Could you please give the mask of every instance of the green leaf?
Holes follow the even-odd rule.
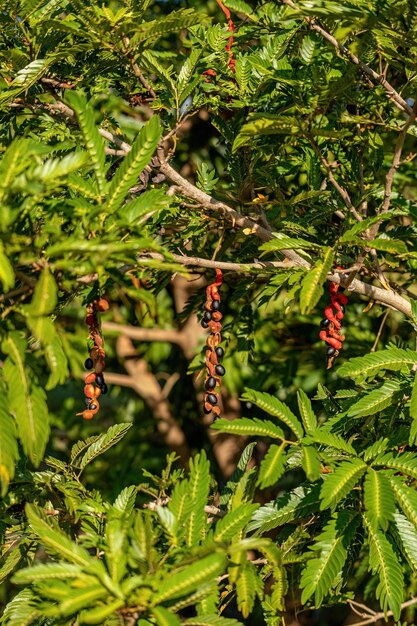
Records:
[[[185,567],[181,570],[168,573],[166,578],[160,584],[158,589],[153,598],[154,605],[181,597],[191,593],[202,585],[214,580],[223,573],[226,567],[226,558],[224,554],[220,553],[214,553],[197,561],[194,563]]]
[[[7,402],[6,397],[0,395],[0,478],[1,496],[4,497],[6,495],[10,481],[13,479],[15,471],[15,465],[19,457],[17,442],[17,434],[15,421],[10,414]]]
[[[26,308],[27,312],[32,316],[39,317],[48,315],[54,311],[57,303],[57,286],[54,278],[51,274],[48,268],[44,268],[41,273],[38,281],[37,281],[31,303]]]
[[[25,363],[25,355],[26,343],[19,332],[12,331],[2,345],[3,352],[9,355],[4,363],[3,371],[8,387],[9,408],[14,413],[18,429],[18,433],[24,450],[34,465],[38,465],[42,459],[49,434],[49,414],[44,391],[38,386],[33,378],[31,385]]]
[[[348,442],[344,440],[341,436],[326,431],[322,428],[318,428],[311,432],[309,436],[304,437],[303,442],[307,444],[315,443],[324,445],[335,449],[341,451],[346,452],[347,454],[356,456],[356,452],[352,445]]]
[[[307,434],[309,434],[317,428],[317,418],[313,410],[311,402],[306,393],[300,388],[297,392],[298,405],[304,428]]]
[[[210,478],[209,472],[210,466],[204,451],[190,459],[190,472],[188,481],[189,485],[188,495],[190,502],[190,510],[184,523],[185,527],[185,540],[187,545],[191,547],[197,545],[203,537],[204,530],[206,526],[206,516],[204,508],[206,506],[209,492]]]
[[[13,288],[15,283],[15,278],[13,268],[9,260],[4,251],[4,247],[2,242],[0,240],[0,280],[3,286],[4,291],[6,292]]]
[[[320,509],[323,510],[330,507],[334,509],[339,502],[352,490],[366,471],[367,465],[361,460],[356,458],[348,461],[343,461],[337,465],[334,471],[325,477],[320,492],[321,501]]]
[[[252,436],[269,437],[277,439],[284,439],[283,431],[279,427],[269,420],[263,420],[256,418],[251,419],[247,418],[240,418],[231,421],[224,419],[219,419],[211,426],[214,430],[218,430],[225,433],[248,436]]]
[[[417,374],[414,379],[410,401],[410,415],[413,420],[410,427],[409,441],[409,445],[412,446],[416,443],[417,439]]]
[[[107,600],[105,604],[92,609],[83,610],[80,615],[80,623],[85,624],[107,624],[106,618],[116,613],[119,609],[123,607],[125,603],[123,599],[117,599],[113,601]]]
[[[65,616],[71,615],[77,613],[81,610],[90,606],[98,600],[103,599],[108,595],[108,591],[100,585],[96,584],[97,585],[92,585],[86,588],[68,590],[65,599],[60,604],[60,613]]]
[[[137,181],[142,171],[150,161],[160,140],[162,134],[162,130],[158,116],[154,115],[142,128],[132,145],[131,149],[116,172],[112,180],[108,191],[107,200],[107,211],[111,213],[117,210],[122,204],[129,190]]]
[[[5,608],[2,617],[2,621],[9,626],[29,626],[35,623],[35,621],[41,614],[37,606],[36,598],[32,593],[31,589],[27,588],[15,595]]]
[[[305,276],[302,281],[301,286],[300,298],[301,314],[310,313],[314,308],[324,292],[323,285],[327,279],[327,275],[333,267],[334,252],[332,248],[325,248],[323,255],[323,259],[319,259],[313,268]]]
[[[220,507],[226,507],[237,490],[239,484],[247,471],[250,460],[251,460],[253,451],[256,445],[256,442],[252,442],[245,447],[241,455],[236,468],[232,475],[222,490],[219,501]]]
[[[351,417],[357,418],[365,416],[367,417],[378,413],[400,399],[404,394],[398,381],[394,380],[387,380],[383,384],[366,395],[349,407],[347,414]]]
[[[258,509],[259,505],[255,504],[243,503],[233,510],[228,512],[216,525],[214,536],[215,541],[220,542],[227,542],[237,537],[241,530],[243,530],[250,520],[254,512]]]
[[[334,252],[332,248],[329,247],[324,249],[322,259],[318,260],[314,267],[309,271],[303,279],[300,295],[300,305],[302,314],[310,313],[315,307],[324,291],[323,289],[323,285],[327,278],[327,275],[330,271],[333,265],[334,256]]]
[[[417,530],[417,493],[414,489],[409,487],[397,476],[390,476],[391,485],[398,503],[409,520],[415,527]]]
[[[157,606],[152,609],[152,614],[156,619],[156,623],[160,626],[181,626],[181,622],[177,615],[176,615],[164,607],[162,606]]]
[[[347,549],[353,537],[355,527],[359,521],[351,512],[341,511],[332,516],[332,518],[324,528],[311,549],[318,553],[318,556],[309,560],[301,575],[300,586],[303,590],[301,600],[304,605],[313,594],[315,598],[315,606],[319,607],[329,592],[339,581],[340,573],[345,563],[347,556]]]
[[[402,570],[397,556],[392,546],[382,531],[374,527],[364,513],[363,517],[369,540],[370,549],[369,560],[369,568],[373,574],[378,573],[379,577],[379,582],[376,592],[376,596],[380,601],[381,607],[386,614],[388,609],[392,610],[395,621],[400,618],[401,610],[401,603],[404,597],[404,582]]]
[[[301,439],[303,436],[303,429],[301,423],[288,407],[277,398],[267,393],[257,391],[250,389],[246,389],[243,395],[243,399],[251,402],[266,412],[280,419],[296,435],[297,439]]]
[[[393,519],[393,515],[395,511],[395,501],[394,494],[392,490],[389,478],[383,471],[376,471],[369,467],[364,482],[364,502],[369,521],[376,526],[380,526],[385,531],[388,529],[389,521]]]
[[[398,512],[395,512],[393,516],[396,527],[403,550],[414,572],[417,572],[417,532],[416,528],[405,516]]]
[[[77,463],[74,463],[81,471],[92,461],[100,455],[104,453],[114,445],[120,441],[131,427],[132,423],[127,423],[123,424],[117,424],[111,427],[97,439],[92,443],[90,444],[82,458],[78,459]]]
[[[262,589],[262,583],[258,578],[256,569],[251,561],[245,560],[242,567],[240,569],[236,583],[237,601],[238,608],[244,618],[248,618],[253,609],[257,592],[259,593]]]
[[[248,532],[255,530],[263,533],[297,519],[316,513],[320,507],[320,500],[319,496],[320,490],[320,485],[305,485],[300,486],[278,498],[273,502],[259,508],[254,514],[252,520],[248,526]]]
[[[79,578],[82,574],[82,568],[78,565],[67,563],[48,563],[46,564],[40,564],[25,568],[16,573],[13,578],[13,582],[17,584],[24,584],[28,585],[38,581],[54,579],[64,579]]]
[[[390,253],[396,255],[403,255],[407,254],[408,250],[406,244],[402,241],[398,240],[381,238],[378,238],[371,241],[367,242],[367,245],[377,250]]]
[[[92,562],[92,558],[86,550],[74,543],[58,528],[56,524],[49,523],[40,509],[30,504],[26,504],[25,510],[30,526],[35,534],[38,536],[48,551],[58,555],[73,564],[86,568],[90,566]]]
[[[99,133],[95,123],[94,112],[90,104],[83,93],[66,90],[66,99],[70,107],[74,109],[83,135],[85,145],[89,155],[100,195],[104,196],[107,185],[105,175],[106,173],[104,143],[102,138]]]
[[[273,232],[272,235],[273,238],[266,242],[261,245],[260,249],[264,251],[271,252],[282,250],[290,249],[305,249],[318,248],[320,247],[316,244],[300,238],[294,238],[282,233]]]
[[[359,380],[372,380],[379,372],[390,371],[398,371],[405,367],[414,365],[417,361],[417,352],[411,350],[394,347],[390,347],[389,349],[383,350],[369,354],[363,357],[358,357],[351,359],[339,368],[338,373],[339,377],[348,377]]]
[[[320,478],[320,474],[321,466],[320,459],[317,452],[313,446],[303,446],[303,454],[302,467],[308,479],[312,482],[316,481]]]
[[[232,618],[228,618],[216,615],[200,615],[196,617],[189,618],[181,623],[185,626],[242,626],[242,622]]]
[[[373,462],[373,465],[382,466],[394,469],[402,473],[417,479],[417,454],[409,452],[399,453],[395,454],[395,453],[390,452],[378,458]]]
[[[257,483],[261,489],[263,489],[269,486],[276,484],[285,471],[285,466],[286,458],[285,449],[287,444],[283,442],[279,446],[274,444],[270,445],[267,453],[260,465],[259,474]]]

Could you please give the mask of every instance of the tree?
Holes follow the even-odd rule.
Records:
[[[357,624],[402,618],[413,624],[417,560],[417,402],[415,337],[417,310],[413,284],[416,270],[415,96],[414,87],[417,47],[414,4],[406,0],[246,2],[242,0],[173,2],[134,0],[83,3],[78,0],[4,0],[1,15],[0,303],[1,307],[0,436],[2,624],[8,626],[97,624],[218,625],[287,623],[300,612],[327,606],[326,623],[342,623],[350,609],[358,614]],[[221,419],[202,409],[205,329],[198,323],[215,270],[223,270],[221,301],[224,367],[209,391],[221,392]],[[82,377],[85,358],[102,359],[96,315],[99,306],[110,393],[83,421]]]

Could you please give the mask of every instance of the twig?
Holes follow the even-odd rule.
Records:
[[[348,209],[354,216],[357,221],[362,221],[362,217],[357,211],[353,204],[349,194],[347,190],[343,186],[338,183],[333,174],[331,165],[324,156],[321,151],[318,145],[315,141],[311,135],[306,134],[306,136],[316,154],[325,168],[327,172],[329,180],[334,187],[338,192],[345,204]]]
[[[364,626],[375,623],[380,620],[388,618],[393,616],[393,611],[390,610],[385,613],[381,612],[375,613],[368,618],[356,623],[352,624],[352,626]],[[417,598],[413,598],[401,604],[401,610],[410,606],[417,604]]]
[[[371,78],[377,83],[383,87],[391,101],[401,110],[407,112],[410,116],[413,110],[408,104],[385,78],[384,74],[378,74],[345,46],[317,23],[314,18],[306,17],[305,20],[311,29],[317,32],[333,46],[349,59],[353,63],[359,67],[365,75]],[[282,0],[283,3],[289,6],[297,11],[298,7],[290,0]]]
[[[289,261],[261,261],[246,263],[238,263],[218,261],[196,257],[175,254],[171,253],[172,260],[180,264],[187,266],[200,267],[214,269],[216,268],[228,271],[234,271],[244,273],[254,270],[272,269],[277,268],[288,269],[299,266]],[[164,256],[157,253],[147,253],[144,255],[139,256],[137,260],[140,265],[151,260],[164,260]]]
[[[382,333],[382,331],[390,311],[388,308],[385,312],[380,325],[375,341],[370,351],[371,352],[375,352],[380,338]]]

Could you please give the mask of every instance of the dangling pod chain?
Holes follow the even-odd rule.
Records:
[[[107,311],[109,307],[108,301],[102,298],[98,300],[94,300],[87,306],[86,319],[85,321],[89,328],[88,346],[89,356],[84,363],[86,370],[94,370],[86,376],[84,390],[86,409],[81,413],[77,413],[87,420],[92,419],[99,409],[98,397],[102,394],[106,394],[108,389],[104,379],[103,373],[105,366],[105,352],[103,346],[103,340],[100,329],[99,318],[99,312]]]
[[[331,368],[334,360],[338,355],[346,336],[340,334],[341,326],[341,322],[344,316],[345,310],[345,306],[349,300],[345,294],[339,292],[340,285],[332,282],[329,287],[331,304],[324,309],[325,318],[322,320],[320,325],[321,329],[319,337],[329,345],[326,350],[327,362],[327,369]],[[343,269],[339,267],[336,269]]]
[[[206,301],[204,307],[204,312],[201,324],[205,329],[209,329],[210,333],[206,341],[206,368],[204,409],[205,414],[214,413],[215,419],[220,415],[219,396],[217,389],[221,383],[221,378],[225,373],[225,368],[219,362],[224,355],[224,350],[220,347],[222,326],[221,321],[223,316],[220,310],[220,299],[219,288],[223,280],[222,270],[216,269],[216,280],[206,288]]]

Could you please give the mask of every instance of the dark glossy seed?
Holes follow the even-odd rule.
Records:
[[[224,350],[220,346],[216,348],[215,351],[218,358],[222,358],[224,355]]]
[[[104,383],[104,378],[102,374],[98,373],[97,375],[96,373],[96,384],[100,387],[102,387]]]
[[[209,328],[208,327],[208,324],[206,320],[203,318],[201,321],[201,326],[205,329]]]
[[[85,369],[90,370],[94,367],[94,363],[92,359],[91,358],[87,358],[84,363]]]
[[[216,365],[215,367],[215,371],[218,376],[224,376],[225,372],[225,368],[221,365]]]
[[[86,406],[88,407],[92,401],[92,398],[85,397],[84,399],[85,403]]]
[[[213,393],[208,393],[206,397],[207,402],[211,404],[212,405],[216,405],[218,401],[216,395],[212,394]]]
[[[341,304],[340,307],[340,309],[344,314],[345,310],[345,306]]]
[[[90,404],[88,408],[91,410],[95,410],[97,407],[97,405],[93,403],[91,404]]]
[[[216,300],[213,300],[212,305],[212,310],[215,311],[219,310],[220,306],[220,302]]]
[[[336,350],[333,346],[329,346],[326,351],[327,356],[333,356],[335,354]]]
[[[330,320],[328,320],[327,318],[323,318],[320,323],[320,327],[324,329],[327,328],[330,324]]]
[[[209,377],[206,382],[205,385],[206,389],[214,389],[216,386],[216,379],[213,377]]]
[[[210,321],[212,318],[212,313],[209,311],[205,311],[204,314],[203,320],[204,318],[206,321]]]
[[[103,383],[102,387],[101,385],[101,392],[102,394],[106,394],[108,391],[108,387],[106,383]]]

